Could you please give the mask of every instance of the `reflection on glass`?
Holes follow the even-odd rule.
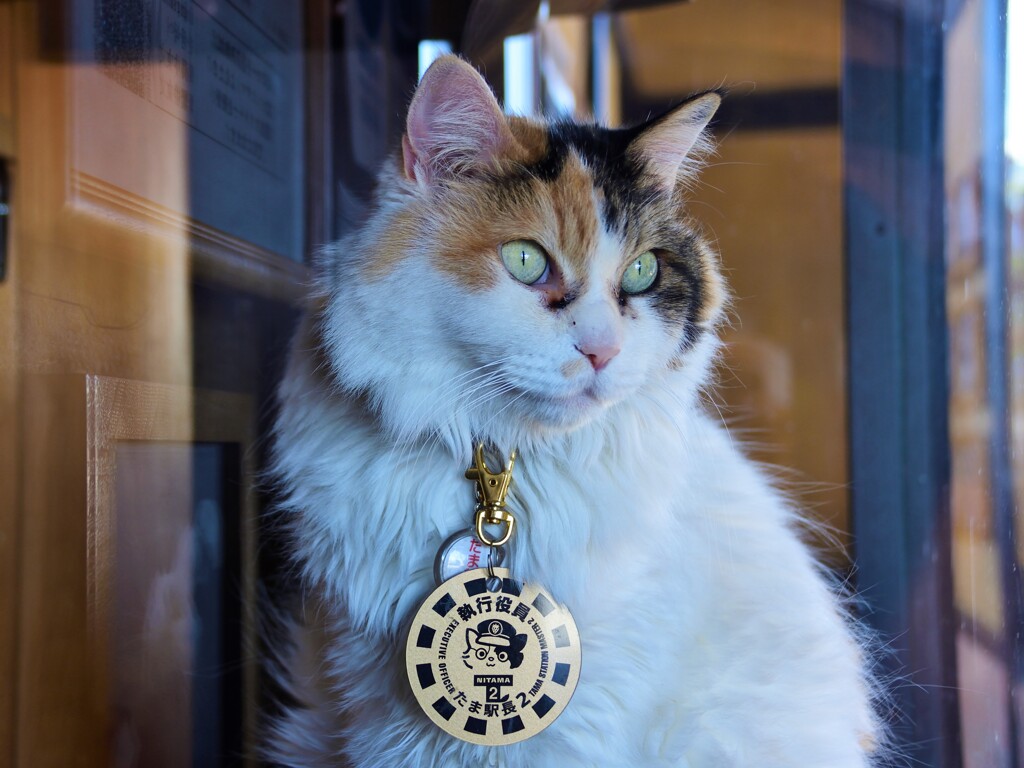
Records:
[[[134,441],[120,443],[116,450],[115,510],[116,552],[112,606],[111,658],[114,723],[114,765],[123,768],[138,766],[220,766],[242,753],[241,627],[238,619],[239,545],[237,519],[230,500],[224,498],[225,475],[231,475],[224,445]]]
[[[1011,695],[1015,705],[1012,713],[1018,745],[1017,765],[1024,765],[1024,744],[1020,743],[1024,734],[1024,669],[1020,663],[1024,653],[1024,638],[1021,631],[1021,569],[1024,565],[1024,2],[1012,0],[1008,4],[1006,47],[1007,58],[1005,91],[1006,95],[1005,145],[1006,165],[1005,203],[1007,224],[1006,247],[1010,265],[1010,323],[1011,439],[1013,466],[1015,513],[1006,533],[1017,546],[1004,549],[1005,555],[1004,572],[1008,572],[1010,597],[1017,604],[1016,631],[1007,633],[1007,640],[1011,643],[1010,656],[1017,663],[1013,672]]]
[[[946,43],[945,98],[945,165],[947,208],[947,307],[950,353],[950,427],[952,470],[951,508],[954,605],[958,619],[956,653],[964,768],[999,768],[1019,765],[1020,756],[1014,756],[1015,731],[1020,732],[1019,677],[1019,587],[1012,533],[1014,501],[1024,494],[1024,304],[1024,256],[1020,248],[1020,164],[1020,133],[1015,78],[1015,32],[995,2],[972,0],[956,6],[950,19]],[[1003,70],[1002,52],[1009,51],[1008,70]]]

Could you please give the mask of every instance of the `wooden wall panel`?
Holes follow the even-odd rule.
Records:
[[[87,496],[85,439],[86,423],[85,393],[81,377],[27,376],[21,399],[24,466],[22,508],[22,594],[19,627],[18,725],[16,766],[96,766],[107,764],[103,711],[100,705],[104,691],[93,673],[96,664],[87,641],[86,562],[86,527],[70,511],[84,510]],[[61,434],[70,439],[54,439]]]

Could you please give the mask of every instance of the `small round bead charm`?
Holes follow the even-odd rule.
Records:
[[[469,529],[450,536],[442,545],[436,557],[434,571],[436,584],[440,584],[465,571],[487,566],[498,567],[504,562],[505,548],[501,546],[488,547],[480,542],[473,530]]]

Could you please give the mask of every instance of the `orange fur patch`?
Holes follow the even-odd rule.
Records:
[[[725,284],[717,265],[718,258],[708,245],[701,240],[699,246],[704,282],[703,304],[698,315],[699,322],[703,325],[712,324],[717,320],[719,315],[724,307],[726,299],[726,291]]]
[[[594,203],[592,175],[574,156],[556,180],[550,183],[534,179],[517,181],[514,190],[495,189],[478,182],[453,187],[433,212],[438,221],[437,241],[450,244],[443,252],[437,266],[454,277],[472,291],[491,287],[504,269],[499,256],[501,245],[515,239],[533,239],[549,252],[559,267],[567,265],[577,277],[587,274],[587,262],[595,246],[599,223]],[[528,123],[520,122],[520,134],[525,136],[533,129]],[[532,146],[539,151],[540,144]]]
[[[542,207],[536,204],[539,190],[531,188],[522,200],[509,201],[502,198],[500,191],[482,184],[467,184],[464,188],[453,192],[434,212],[436,229],[431,233],[437,243],[443,244],[437,266],[471,290],[481,290],[493,286],[504,270],[500,257],[500,245],[515,239],[533,239],[548,247],[546,233],[550,228]]]
[[[398,262],[407,257],[415,244],[433,241],[437,250],[437,266],[470,289],[480,290],[492,287],[500,273],[500,245],[511,240],[524,237],[538,240],[550,249],[552,238],[543,235],[550,230],[540,204],[542,190],[534,188],[514,205],[487,195],[485,186],[479,180],[451,181],[435,197],[425,199],[412,181],[405,178],[400,157],[392,158],[396,180],[420,199],[396,213],[389,223],[386,241],[375,245],[375,258],[367,265],[365,274],[368,279],[381,278],[392,272]],[[508,125],[515,142],[505,148],[505,154],[498,159],[498,172],[513,172],[519,167],[537,162],[547,150],[547,130],[541,123],[514,116],[508,118]]]
[[[541,123],[518,116],[510,116],[507,121],[512,134],[519,146],[515,149],[509,159],[522,164],[531,164],[541,159],[548,150],[548,137],[546,127]]]
[[[567,161],[559,177],[550,186],[551,204],[554,214],[558,252],[555,257],[570,268],[577,277],[586,274],[588,261],[596,246],[600,223],[595,205],[593,176],[573,153]]]
[[[365,279],[372,280],[382,278],[390,274],[398,263],[407,257],[411,249],[421,237],[421,222],[412,210],[400,210],[388,222],[386,235],[379,238],[372,246],[373,258],[367,261],[363,272]]]

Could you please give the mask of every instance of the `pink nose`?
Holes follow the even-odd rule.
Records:
[[[619,344],[592,344],[576,347],[590,362],[595,371],[598,372],[605,368],[612,359],[620,352],[621,348]]]

